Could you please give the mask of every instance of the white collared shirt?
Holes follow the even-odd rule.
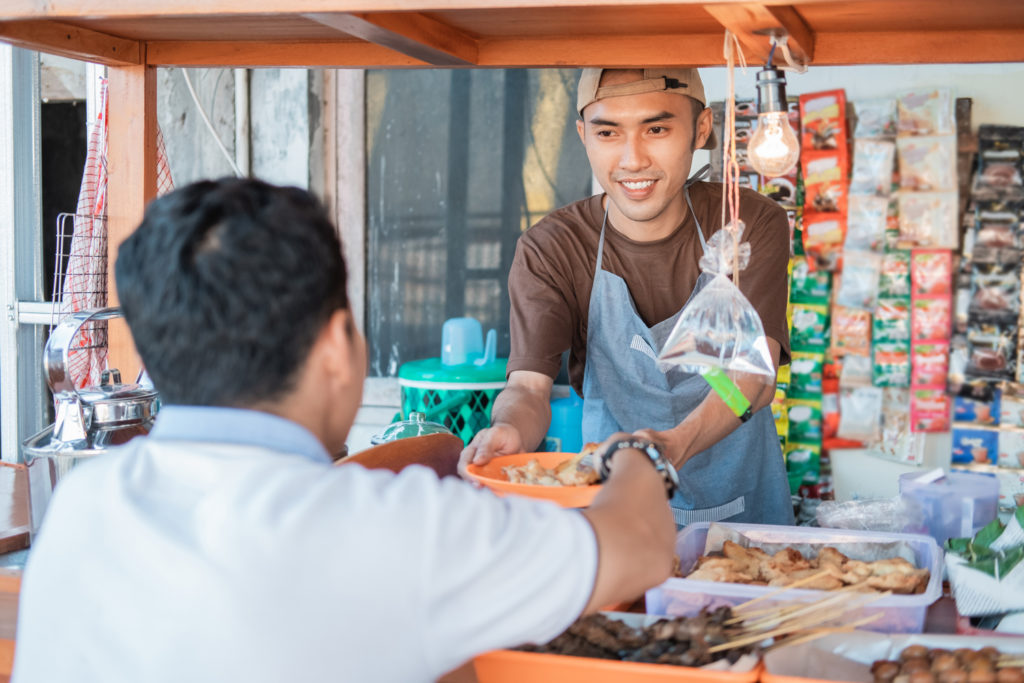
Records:
[[[354,466],[334,467],[312,435],[293,423],[250,411],[166,407],[152,434],[75,469],[59,486],[29,557],[22,588],[13,681],[20,683],[256,681],[380,681],[401,683],[432,680],[476,654],[529,641],[544,641],[562,632],[579,614],[590,597],[596,573],[597,549],[592,529],[580,514],[526,499],[502,499],[452,478],[438,480],[431,470],[413,466],[399,475]],[[253,447],[253,440],[262,440],[273,449]]]

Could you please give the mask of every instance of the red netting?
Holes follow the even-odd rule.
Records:
[[[74,312],[107,305],[107,227],[106,223],[108,130],[108,115],[107,80],[101,81],[99,114],[90,127],[86,161],[76,210],[73,215],[63,215],[58,223],[57,266],[55,277],[55,300],[59,305],[59,320]],[[100,374],[107,364],[107,325],[104,320],[84,325],[77,335],[69,352],[69,374],[78,388],[100,384]],[[157,194],[162,195],[174,189],[162,133],[157,129]],[[71,234],[66,235],[66,225],[70,217],[73,227]]]

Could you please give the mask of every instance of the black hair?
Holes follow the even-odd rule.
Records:
[[[120,304],[139,353],[164,403],[244,407],[279,399],[292,389],[313,343],[334,311],[347,307],[346,272],[340,241],[323,205],[307,191],[292,187],[278,187],[258,180],[228,178],[191,184],[151,202],[138,229],[120,247],[116,263],[116,284]]]

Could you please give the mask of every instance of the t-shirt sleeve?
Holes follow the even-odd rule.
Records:
[[[572,287],[566,273],[557,272],[551,254],[545,254],[544,239],[537,237],[538,233],[530,234],[540,226],[525,233],[518,243],[508,279],[510,302],[510,333],[511,349],[506,372],[525,370],[546,374],[554,380],[561,367],[561,357],[571,344],[574,319],[567,297]]]
[[[746,224],[745,237],[752,249],[748,267],[740,273],[740,289],[751,303],[761,318],[766,335],[781,345],[780,365],[790,363],[789,333],[786,315],[788,293],[787,276],[790,246],[788,217],[782,208],[751,191],[743,191],[754,195],[750,203],[755,209],[742,217]],[[745,198],[741,196],[741,207]]]

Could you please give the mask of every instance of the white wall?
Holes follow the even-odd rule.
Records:
[[[787,95],[793,96],[825,90],[844,89],[848,101],[885,97],[895,97],[912,89],[945,87],[950,88],[954,97],[969,97],[973,99],[972,124],[976,130],[979,124],[1024,125],[1024,63],[992,64],[840,66],[826,67],[810,67],[804,75],[787,72]],[[700,69],[708,101],[725,100],[727,93],[726,69],[722,67]],[[737,68],[735,77],[737,98],[753,98],[757,95],[753,85],[756,71],[761,67],[751,65],[745,75]],[[694,170],[707,162],[709,152],[698,152],[693,165]]]

